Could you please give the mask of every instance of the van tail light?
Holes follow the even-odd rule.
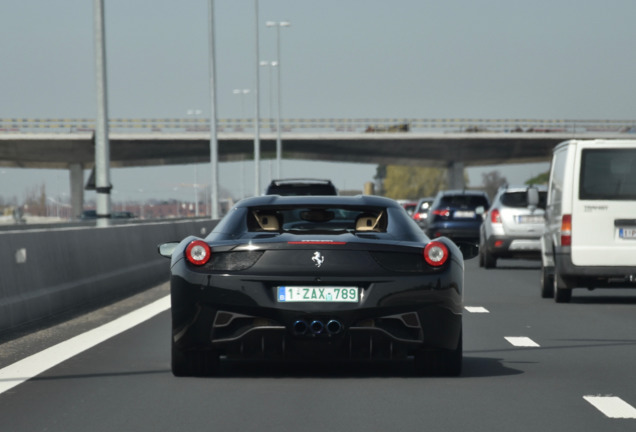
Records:
[[[490,219],[492,223],[501,223],[501,219],[499,210],[497,209],[493,209],[490,213]]]
[[[561,229],[561,246],[571,246],[572,234],[572,216],[569,214],[564,214],[562,218]]]
[[[431,266],[435,267],[439,267],[443,265],[447,261],[449,257],[449,253],[448,249],[444,243],[437,241],[431,241],[425,246],[423,253],[425,261]]]
[[[209,246],[206,242],[199,240],[193,240],[187,247],[185,252],[186,258],[191,264],[199,266],[206,264],[210,260],[211,256],[211,250]]]

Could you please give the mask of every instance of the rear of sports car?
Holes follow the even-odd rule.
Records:
[[[218,240],[189,238],[183,241],[173,256],[171,283],[173,332],[172,368],[175,375],[208,375],[218,373],[219,359],[316,360],[353,360],[398,359],[413,356],[419,369],[424,374],[458,375],[461,371],[463,258],[458,248],[447,239],[425,242],[394,241],[389,233],[368,231],[318,232],[303,234],[281,230],[235,239]]]

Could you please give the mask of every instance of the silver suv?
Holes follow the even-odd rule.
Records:
[[[539,259],[541,255],[541,245],[540,240],[544,227],[544,215],[546,202],[547,190],[546,186],[503,186],[498,192],[480,228],[479,263],[480,267],[491,268],[496,267],[498,258],[534,258]]]

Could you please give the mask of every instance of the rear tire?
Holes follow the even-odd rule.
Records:
[[[425,376],[445,376],[452,377],[461,375],[463,359],[463,348],[462,335],[460,332],[457,348],[450,350],[446,350],[442,349],[438,350],[423,349],[416,353],[415,360],[415,366],[418,373]]]
[[[179,348],[173,341],[171,352],[171,364],[172,372],[175,377],[184,377],[189,376],[194,377],[213,376],[218,374],[220,361],[219,354],[216,350],[184,350]]]
[[[540,284],[541,286],[541,298],[554,298],[554,268],[550,267],[545,267],[542,263]]]
[[[493,268],[495,268],[497,263],[497,258],[490,254],[486,251],[484,251],[483,255],[484,267],[488,269]]]
[[[555,272],[553,278],[554,294],[554,298],[555,302],[560,303],[568,303],[571,301],[572,293],[572,288]]]

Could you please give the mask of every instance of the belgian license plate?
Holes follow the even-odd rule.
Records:
[[[454,213],[454,217],[457,218],[474,218],[475,216],[475,212],[471,211],[455,211]]]
[[[304,286],[278,286],[278,302],[358,302],[358,287],[332,286],[322,286],[318,287]]]
[[[544,222],[544,217],[540,215],[529,215],[525,216],[523,215],[518,217],[518,222],[522,224],[539,224]]]
[[[636,239],[636,228],[620,228],[619,231],[619,237],[625,239]]]

